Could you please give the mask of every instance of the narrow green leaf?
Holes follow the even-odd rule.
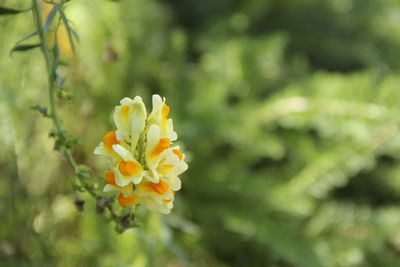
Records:
[[[34,36],[40,33],[39,32],[38,30],[37,32],[35,32],[25,37],[17,42],[16,45],[17,45],[26,40],[29,39]]]
[[[53,53],[55,56],[54,60],[52,64],[52,68],[54,73],[56,74],[56,79],[57,77],[57,69],[60,63],[60,52],[57,38],[55,38],[55,44],[53,48]]]
[[[76,183],[73,183],[72,186],[73,190],[80,192],[85,192],[85,191],[84,187]]]
[[[53,7],[53,8],[49,14],[46,19],[46,21],[43,28],[43,31],[47,31],[50,28],[51,24],[53,21],[57,13],[58,9],[55,4]]]
[[[70,63],[69,62],[62,59],[59,60],[59,65],[69,67],[70,65]]]
[[[72,33],[77,41],[79,42],[80,41],[78,33],[72,28],[70,28]]]
[[[62,19],[64,24],[65,24],[68,34],[70,43],[72,48],[73,53],[75,54],[75,49],[74,42],[72,36],[72,31],[70,26],[69,25],[68,20],[65,15],[64,11],[62,10],[60,6],[55,4],[55,7],[57,7]]]
[[[10,52],[10,56],[12,56],[12,53],[15,52],[20,52],[36,48],[41,46],[41,44],[29,44],[25,45],[18,45],[13,48]]]
[[[19,10],[8,8],[0,7],[0,15],[9,15],[16,14],[24,12],[31,10],[31,8],[24,10]]]
[[[58,87],[61,87],[63,83],[65,80],[65,78],[60,76],[57,72],[56,75],[56,82]]]
[[[91,169],[86,165],[78,165],[77,172],[78,170],[78,174],[86,178],[90,178],[91,174],[90,175]]]
[[[49,117],[48,111],[47,107],[46,107],[39,105],[35,105],[37,106],[32,106],[31,109],[39,111],[43,116],[48,117]]]
[[[49,14],[47,18],[44,26],[42,30],[43,31],[37,31],[25,37],[17,42],[16,45],[17,45],[28,39],[29,39],[37,35],[42,32],[46,32],[50,27],[52,22],[54,19],[58,9],[57,9],[55,5]]]

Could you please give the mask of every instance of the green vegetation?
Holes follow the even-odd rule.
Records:
[[[71,136],[80,136],[79,144],[71,151],[77,163],[90,166],[93,171],[91,183],[100,188],[104,185],[105,160],[92,154],[93,150],[106,132],[113,128],[111,110],[123,97],[140,95],[149,108],[152,94],[157,93],[167,98],[181,146],[187,157],[189,168],[182,176],[182,189],[177,192],[173,212],[166,216],[139,210],[140,226],[119,234],[114,231],[115,224],[96,213],[96,201],[87,193],[73,193],[75,175],[64,154],[53,150],[55,140],[48,137],[54,123],[42,115],[49,108],[46,63],[39,48],[23,47],[9,55],[16,42],[36,31],[32,11],[8,15],[0,15],[0,266],[320,266],[400,266],[400,52],[400,2],[393,0],[317,0],[283,1],[276,0],[198,1],[125,0],[117,1],[71,0],[64,11],[80,38],[73,57],[68,34],[60,35],[61,56],[70,65],[62,64],[58,73],[66,79],[58,93],[58,115]],[[28,0],[0,0],[0,7],[26,11],[32,3]],[[79,213],[74,206],[75,197],[85,201],[84,211]],[[36,35],[23,44],[36,45],[39,39]]]

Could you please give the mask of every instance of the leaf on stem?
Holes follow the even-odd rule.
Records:
[[[85,192],[85,188],[81,185],[78,184],[74,182],[72,185],[72,189],[75,191],[81,192]]]
[[[75,38],[78,42],[80,41],[78,33],[72,28],[70,28],[71,31]]]
[[[91,173],[91,168],[89,166],[85,165],[78,165],[77,170],[78,174],[86,178],[90,178],[91,176],[90,171]]]
[[[47,15],[46,21],[43,28],[43,31],[47,31],[50,27],[57,13],[58,9],[55,4],[53,8],[51,11],[48,16]]]
[[[41,31],[37,31],[29,35],[18,41],[14,47],[10,52],[10,56],[14,51],[25,51],[34,48],[39,47],[41,44],[20,45],[20,43],[37,35],[42,32],[44,32],[48,30],[50,28],[51,24],[55,17],[58,9],[54,6],[47,18],[44,26],[42,30]]]
[[[30,9],[31,11],[31,8],[24,10],[20,10],[8,8],[0,7],[0,15],[12,15],[20,13],[29,11]]]
[[[75,54],[75,49],[74,42],[72,36],[72,30],[70,26],[69,25],[68,20],[65,15],[64,11],[60,8],[60,6],[55,4],[55,8],[56,6],[60,14],[64,24],[67,30],[69,39],[73,53]]]
[[[10,52],[10,56],[12,56],[12,53],[15,52],[21,52],[36,48],[41,46],[41,44],[29,44],[25,45],[18,45],[13,48]]]
[[[58,9],[55,7],[53,7],[53,8],[49,14],[44,25],[44,26],[41,31],[37,31],[25,37],[17,42],[16,45],[17,45],[24,41],[37,35],[42,32],[46,32],[50,27],[54,19]]]
[[[58,87],[61,87],[65,80],[65,78],[61,76],[56,72],[56,83]]]
[[[37,106],[32,106],[31,109],[39,111],[43,116],[48,117],[49,117],[48,111],[47,107],[46,107],[39,105],[35,105]]]

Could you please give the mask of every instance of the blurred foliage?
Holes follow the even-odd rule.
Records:
[[[95,213],[95,203],[85,194],[80,195],[86,201],[85,212],[79,213],[73,206],[72,187],[73,173],[60,155],[52,151],[53,141],[47,137],[52,123],[30,107],[47,105],[45,65],[39,49],[8,55],[16,42],[34,31],[32,13],[0,16],[0,147],[0,265],[5,266],[349,266],[400,266],[400,157],[399,106],[400,100],[400,2],[393,0],[303,0],[299,1],[257,0],[215,1],[175,0],[169,1],[141,0],[101,1],[69,1],[66,12],[80,37],[76,58],[64,70],[66,92],[73,98],[59,101],[60,113],[66,128],[81,136],[81,144],[74,152],[76,159],[94,169],[101,187],[105,161],[94,156],[92,151],[107,130],[112,127],[111,110],[122,97],[141,95],[148,106],[153,92],[166,96],[183,147],[190,161],[188,171],[182,176],[183,188],[177,195],[172,216],[143,213],[142,227],[117,235],[112,226]],[[30,7],[28,0],[0,0],[0,6],[20,10]],[[65,34],[56,38],[66,46],[64,57],[68,58],[70,49]]]

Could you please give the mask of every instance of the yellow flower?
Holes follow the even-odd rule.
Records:
[[[173,207],[173,203],[175,192],[179,190],[181,186],[181,180],[177,177],[166,179],[160,177],[158,183],[155,183],[148,181],[143,182],[134,187],[130,184],[122,187],[117,185],[115,176],[113,171],[106,171],[106,181],[107,185],[105,186],[104,191],[116,191],[119,193],[117,199],[122,206],[126,206],[132,204],[143,204],[150,210],[166,214],[170,213],[170,209]]]
[[[138,199],[137,195],[135,194],[133,186],[129,184],[125,186],[118,186],[116,183],[115,175],[113,171],[110,170],[106,172],[105,182],[108,184],[104,187],[104,192],[113,191],[118,191],[119,193],[117,198],[119,203],[123,206],[128,206],[126,205],[137,203]]]
[[[140,96],[136,96],[133,100],[127,97],[124,98],[120,101],[121,105],[115,108],[113,118],[117,128],[117,135],[119,140],[123,140],[127,142],[130,142],[132,151],[131,152],[135,149],[141,133],[144,130],[146,117],[146,108]]]
[[[181,152],[178,146],[176,146],[166,151],[163,158],[160,161],[156,169],[159,174],[166,177],[174,177],[179,175],[185,171],[187,170],[188,166],[184,160],[184,156]]]
[[[149,124],[152,125],[154,124],[160,127],[160,133],[162,137],[165,137],[170,139],[170,141],[175,141],[177,138],[177,134],[173,130],[173,124],[172,119],[167,118],[170,111],[170,109],[165,103],[165,98],[163,99],[158,95],[153,95],[152,99],[153,109],[151,113],[148,118]]]
[[[116,178],[116,184],[120,186],[126,186],[131,182],[135,184],[140,183],[144,174],[144,170],[142,166],[132,155],[129,151],[122,146],[118,144],[113,145],[113,150],[121,159],[116,161],[113,168]]]
[[[104,188],[104,192],[111,191],[118,192],[117,200],[122,206],[142,204],[150,210],[166,214],[172,209],[175,194],[181,187],[181,181],[178,176],[189,167],[184,160],[184,156],[178,146],[171,147],[173,141],[177,140],[177,135],[173,130],[172,119],[168,119],[169,108],[165,103],[165,97],[163,101],[159,95],[153,95],[153,109],[148,118],[145,106],[141,98],[137,96],[133,100],[127,97],[121,100],[120,105],[115,107],[113,117],[117,129],[104,134],[103,140],[96,148],[93,153],[109,157],[111,170],[107,171],[105,180],[107,184]]]
[[[170,209],[172,209],[173,205],[174,195],[175,197],[175,191],[179,190],[181,185],[179,178],[171,179],[163,179],[161,176],[158,183],[148,182],[144,182],[139,185],[136,191],[139,198],[144,205],[150,210],[166,214],[170,213]]]

